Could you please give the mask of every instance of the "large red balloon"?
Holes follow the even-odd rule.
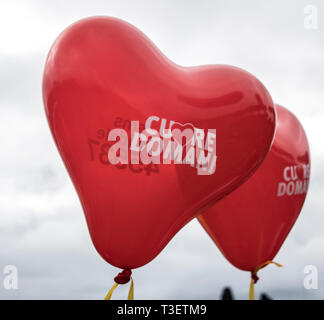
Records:
[[[169,60],[139,31],[129,24],[115,18],[95,17],[77,22],[65,30],[58,38],[51,49],[46,62],[43,80],[43,97],[49,125],[60,153],[80,198],[93,242],[97,250],[106,261],[119,268],[135,268],[146,264],[158,254],[180,228],[197,215],[199,211],[229,193],[245,181],[261,163],[269,150],[273,137],[275,125],[274,107],[269,93],[255,77],[243,70],[228,66],[218,65],[195,67],[180,67]],[[184,130],[196,127],[206,133],[208,129],[216,129],[216,151],[217,157],[215,174],[199,175],[197,169],[187,164],[142,164],[126,163],[112,164],[107,155],[118,141],[107,141],[112,129],[119,128],[130,134],[131,121],[139,121],[140,129],[151,122],[153,130],[161,125],[173,123],[172,129]]]
[[[277,126],[274,141],[268,155],[260,167],[252,177],[239,188],[198,217],[199,221],[226,258],[237,268],[248,271],[254,271],[268,261],[272,260],[279,250],[295,222],[302,208],[307,193],[310,171],[310,159],[309,148],[305,132],[296,117],[288,110],[280,106],[276,106],[277,116]]]

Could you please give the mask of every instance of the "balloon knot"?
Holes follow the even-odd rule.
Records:
[[[125,269],[117,275],[114,279],[115,282],[119,284],[125,284],[129,282],[130,280],[130,279],[132,272],[130,269]]]
[[[252,271],[251,274],[251,278],[252,278],[254,283],[256,284],[259,279],[259,277],[258,277],[256,272]]]

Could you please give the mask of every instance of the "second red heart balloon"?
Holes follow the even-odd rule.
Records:
[[[254,272],[253,277],[259,268],[264,266],[275,257],[295,222],[303,206],[308,188],[310,173],[310,153],[306,135],[301,124],[291,112],[277,104],[277,126],[274,141],[268,155],[260,167],[252,177],[239,188],[197,218],[226,258],[236,267],[243,270]]]

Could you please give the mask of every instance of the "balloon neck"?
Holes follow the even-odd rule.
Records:
[[[131,269],[124,269],[122,272],[118,273],[118,274],[114,279],[114,281],[118,284],[125,284],[129,282],[130,281],[132,272]]]
[[[109,291],[105,298],[105,300],[110,300],[113,292],[119,284],[125,284],[131,281],[128,296],[128,300],[134,300],[134,284],[133,280],[131,276],[132,272],[130,269],[125,269],[117,275],[114,279],[115,283],[113,286]]]
[[[256,272],[255,271],[251,271],[251,278],[253,281],[255,285],[259,279],[259,277],[258,277]]]

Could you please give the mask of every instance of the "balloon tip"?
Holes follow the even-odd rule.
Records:
[[[122,272],[118,273],[118,274],[114,279],[115,282],[119,284],[125,284],[129,282],[131,277],[132,272],[131,269],[124,269]]]

